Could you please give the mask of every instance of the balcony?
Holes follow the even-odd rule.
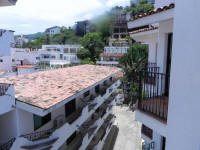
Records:
[[[9,150],[12,146],[15,141],[15,138],[13,138],[6,143],[0,146],[0,150]]]
[[[78,150],[82,143],[83,137],[84,136],[80,133],[78,133],[74,139],[68,144],[67,149],[68,150]]]
[[[138,109],[154,117],[159,120],[166,122],[167,120],[168,108],[168,104],[169,84],[169,75],[161,73],[145,71],[142,71],[140,74],[139,89],[139,94]]]
[[[4,96],[6,93],[10,85],[8,84],[0,84],[0,96]]]

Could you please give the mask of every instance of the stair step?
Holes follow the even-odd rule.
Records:
[[[104,144],[102,150],[108,150],[113,149],[115,143],[119,130],[117,126],[113,125],[110,131],[107,136]]]
[[[56,142],[59,138],[54,138],[54,139],[47,141],[37,144],[33,144],[29,146],[21,146],[21,148],[29,150],[33,150],[37,149],[44,148],[47,146],[50,146]],[[44,150],[46,150],[45,148]]]
[[[51,145],[49,146],[47,146],[43,148],[39,149],[40,150],[49,150],[54,146]]]

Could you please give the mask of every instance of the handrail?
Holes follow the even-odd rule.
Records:
[[[168,103],[169,83],[169,75],[163,73],[151,72],[146,71],[142,71],[140,72],[139,83],[139,95],[138,93],[139,98],[138,105],[139,109],[152,114],[153,115],[160,118],[161,119],[166,121],[167,119]]]
[[[17,138],[13,138],[11,139],[6,143],[0,146],[0,150],[9,150],[12,146],[16,139]]]
[[[52,129],[37,132],[32,133],[19,136],[27,139],[30,141],[34,141],[44,137],[50,136],[55,130],[54,128],[50,128]]]

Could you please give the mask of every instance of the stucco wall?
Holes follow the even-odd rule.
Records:
[[[200,49],[199,38],[200,32],[199,28],[200,24],[199,16],[200,12],[200,0],[182,0],[180,1],[176,1],[175,15],[174,24],[174,37],[172,55],[172,60],[170,90],[169,102],[168,125],[168,130],[166,150],[200,150],[200,131],[199,129],[200,125],[200,121],[199,117],[200,111],[199,91],[200,87],[200,73],[199,69],[200,59]]]
[[[0,116],[0,145],[5,143],[11,139],[12,138],[17,136],[17,132],[16,119],[16,113],[13,109],[13,111],[11,111],[5,114],[1,115]]]

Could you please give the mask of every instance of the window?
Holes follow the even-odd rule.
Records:
[[[57,58],[55,56],[51,56],[53,60],[54,59]]]
[[[85,97],[89,96],[90,92],[91,91],[88,91],[84,93],[84,97]]]
[[[98,93],[100,92],[100,86],[98,85],[96,86],[95,87],[95,92]]]
[[[71,48],[70,51],[70,53],[76,53],[76,49],[75,48]]]
[[[144,125],[142,125],[142,134],[143,134],[151,139],[152,139],[153,135],[153,130]]]
[[[65,105],[65,116],[67,117],[71,115],[72,113],[76,111],[76,99],[74,99],[72,100],[66,104]]]
[[[40,57],[36,57],[36,60],[40,60]]]
[[[68,48],[64,48],[64,53],[68,53],[69,52]]]
[[[34,114],[33,116],[34,122],[34,130],[37,130],[38,129],[47,123],[51,120],[51,113],[47,114],[46,116],[42,117],[39,116]]]
[[[103,84],[105,86],[107,86],[107,81],[104,81]]]
[[[49,56],[45,55],[44,58],[49,58]]]
[[[12,62],[15,62],[15,59],[12,59]]]
[[[110,77],[110,81],[114,80],[112,79],[114,78]]]
[[[0,59],[0,62],[3,62],[3,59]]]

